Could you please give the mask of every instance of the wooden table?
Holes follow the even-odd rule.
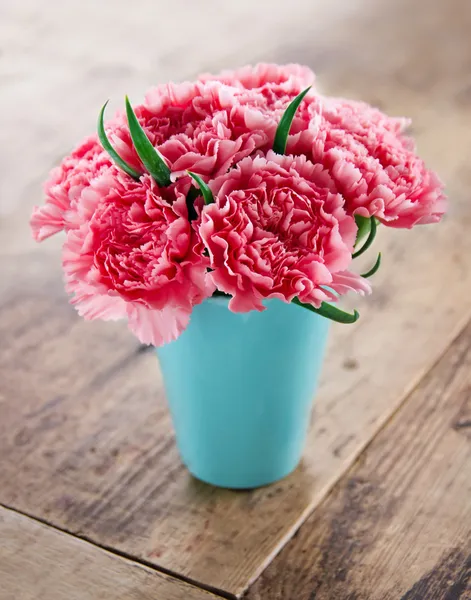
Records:
[[[471,5],[468,0],[410,0],[251,2],[223,3],[148,0],[137,3],[50,0],[47,4],[2,0],[0,11],[1,164],[0,193],[0,600],[184,599],[193,600],[245,597],[251,600],[368,600],[471,599],[471,266]],[[155,354],[143,350],[121,324],[82,323],[68,304],[62,288],[58,239],[36,248],[30,238],[26,220],[33,204],[41,202],[40,185],[50,167],[83,135],[94,128],[97,110],[108,96],[117,105],[126,91],[136,100],[151,83],[259,60],[304,62],[317,70],[322,91],[362,98],[392,114],[412,116],[421,154],[447,180],[451,212],[440,226],[418,228],[412,232],[381,231],[378,244],[385,258],[371,298],[360,304],[362,318],[356,325],[334,327],[305,457],[297,472],[278,484],[253,492],[218,491],[191,478],[178,460]]]

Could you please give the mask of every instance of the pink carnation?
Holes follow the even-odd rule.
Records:
[[[70,230],[64,245],[63,262],[68,291],[74,294],[73,302],[82,316],[88,319],[116,319],[127,317],[130,328],[143,343],[160,345],[176,338],[186,326],[193,306],[212,294],[214,287],[206,276],[209,261],[202,256],[202,247],[188,220],[185,195],[189,187],[189,179],[161,190],[147,174],[138,182],[123,174],[114,166],[93,181],[88,189],[89,201],[96,208],[77,229]]]
[[[337,299],[334,292],[343,293],[349,289],[364,293],[370,290],[369,285],[364,279],[346,270],[350,263],[356,232],[355,220],[344,212],[342,196],[330,191],[331,179],[320,165],[315,165],[303,158],[282,157],[270,151],[266,157],[248,158],[242,161],[233,169],[210,184],[216,203],[204,207],[199,232],[210,255],[213,281],[219,289],[233,296],[229,306],[235,312],[264,309],[262,299],[277,298],[289,302],[296,297],[319,308],[322,301]]]
[[[363,103],[333,98],[316,97],[304,105],[292,128],[293,133],[288,142],[287,151],[297,155],[306,155],[314,162],[319,162],[330,172],[338,190],[345,198],[347,213],[365,216],[375,216],[388,226],[409,228],[415,225],[439,221],[446,210],[446,202],[443,193],[443,186],[436,174],[426,168],[424,163],[416,154],[412,140],[401,134],[408,123],[405,119],[390,118],[379,111]]]
[[[270,115],[265,115],[243,100],[237,89],[214,82],[204,83],[200,82],[192,83],[187,82],[180,84],[169,84],[158,86],[147,93],[144,105],[135,107],[136,114],[148,137],[169,165],[174,179],[190,170],[212,177],[222,174],[237,162],[257,150],[268,146],[275,135],[276,123]],[[141,172],[145,171],[132,145],[127,123],[118,124],[119,117],[111,126],[110,139],[121,157]]]
[[[308,93],[295,114],[288,140],[286,157],[271,152],[278,123],[291,100],[315,81],[311,70],[297,65],[282,66],[262,64],[216,75],[204,75],[198,81],[157,86],[134,111],[145,132],[171,170],[171,185],[162,189],[151,179],[133,146],[125,113],[121,112],[105,124],[108,137],[121,158],[141,174],[138,182],[118,169],[104,151],[96,135],[89,137],[53,171],[45,187],[46,205],[34,209],[30,225],[38,242],[64,229],[66,235],[63,262],[67,285],[80,314],[89,319],[128,319],[129,326],[142,342],[158,345],[175,339],[187,325],[193,307],[219,289],[231,295],[230,308],[235,311],[264,310],[263,300],[274,297],[290,303],[294,298],[317,307],[351,290],[361,293],[370,292],[369,282],[349,271],[356,234],[355,215],[374,216],[392,228],[439,221],[446,207],[441,182],[416,155],[413,142],[403,134],[407,120],[391,118],[366,104]],[[197,220],[189,222],[187,198],[191,183],[187,170],[200,174],[212,189],[216,202],[205,207],[200,196],[195,202]]]
[[[200,75],[199,80],[204,82],[213,81],[218,81],[230,86],[239,87],[245,89],[258,91],[264,87],[279,86],[285,86],[288,90],[294,83],[302,89],[314,84],[315,75],[308,67],[297,64],[280,65],[276,64],[259,63],[254,66],[249,65],[233,70],[224,70],[216,75],[205,73]]]
[[[290,101],[306,88],[314,85],[315,75],[308,67],[296,64],[282,65],[260,63],[254,66],[248,65],[235,70],[224,70],[219,75],[204,74],[200,76],[200,80],[205,82],[212,81],[218,81],[226,85],[250,91],[250,94],[241,95],[247,102],[264,106],[271,110],[286,108]]]
[[[379,139],[387,132],[400,136],[411,123],[410,119],[399,117],[390,117],[378,109],[363,102],[341,98],[329,97],[321,97],[320,102],[320,111],[324,119],[332,128],[344,130],[351,134],[371,151],[375,148]],[[371,147],[369,141],[371,139]]]
[[[262,112],[247,102],[243,103],[238,89],[212,82],[206,84],[185,82],[180,84],[167,84],[156,87],[147,94],[145,104],[135,107],[135,112],[148,137],[171,167],[173,180],[191,170],[213,177],[225,172],[238,161],[259,149],[267,149],[272,143],[277,124],[271,114]],[[40,241],[62,230],[74,227],[75,214],[81,193],[100,172],[112,162],[95,135],[87,139],[53,171],[45,187],[46,203],[42,208],[35,207],[30,221],[35,240]],[[123,160],[142,173],[146,172],[133,146],[125,113],[121,112],[106,124],[106,132],[113,146]]]
[[[34,207],[30,223],[32,228],[33,235],[36,241],[41,241],[71,226],[74,219],[73,213],[79,206],[81,193],[100,172],[111,164],[110,158],[99,143],[97,135],[93,135],[86,139],[68,156],[62,161],[61,165],[52,171],[44,187],[46,201],[43,207]]]

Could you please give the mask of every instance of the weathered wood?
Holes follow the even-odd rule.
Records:
[[[377,104],[391,113],[412,115],[416,135],[423,154],[448,182],[452,203],[449,217],[440,227],[420,228],[412,232],[381,231],[378,242],[385,260],[375,280],[375,294],[359,306],[362,316],[358,325],[334,327],[304,464],[283,483],[256,492],[238,493],[216,490],[192,480],[178,461],[154,354],[143,352],[121,324],[80,323],[62,293],[56,241],[31,254],[25,225],[27,209],[40,198],[37,183],[56,157],[95,124],[94,111],[114,89],[143,90],[152,79],[168,77],[167,69],[140,68],[141,62],[123,55],[110,67],[94,50],[80,77],[74,72],[77,88],[58,78],[47,94],[58,93],[57,80],[69,101],[38,115],[36,137],[42,129],[42,119],[61,119],[53,133],[61,127],[60,148],[52,145],[52,133],[32,155],[25,149],[29,169],[37,152],[40,165],[32,169],[19,193],[15,186],[27,169],[11,167],[12,177],[0,180],[19,202],[1,224],[0,341],[0,502],[41,517],[68,531],[85,533],[90,539],[233,593],[242,593],[351,464],[462,327],[470,315],[471,273],[467,264],[471,251],[471,236],[463,234],[471,227],[468,158],[471,154],[469,85],[470,7],[466,0],[402,2],[379,1],[344,5],[336,12],[330,3],[300,2],[298,12],[285,2],[286,25],[274,22],[271,3],[268,29],[264,20],[257,41],[251,28],[252,42],[237,53],[229,41],[225,52],[214,53],[214,45],[193,55],[188,71],[222,66],[229,55],[231,64],[259,58],[306,61],[323,74],[320,86],[332,93],[351,94]],[[187,73],[185,51],[175,45],[175,77]],[[279,34],[299,30],[281,50]],[[145,39],[140,28],[146,20],[139,19],[131,39]],[[77,26],[89,14],[81,9],[73,16]],[[78,118],[69,128],[69,108]],[[59,75],[70,65],[65,60],[58,71]],[[87,120],[80,116],[87,105]],[[127,72],[125,85],[120,68]]]
[[[289,598],[300,600],[360,599],[365,600],[451,600],[471,599],[471,324],[410,397],[405,405],[378,436],[357,463],[287,545],[250,590],[246,600],[275,600]]]
[[[12,511],[0,507],[0,600],[185,600],[217,600],[218,596],[98,548],[89,543],[58,531]]]
[[[458,276],[450,246],[458,236],[458,225],[451,220],[434,236],[437,247],[446,250],[432,271],[426,270],[426,252],[434,246],[431,231],[411,235],[409,269],[397,270],[394,286],[383,280],[380,304],[372,301],[359,328],[337,328],[326,367],[326,376],[304,465],[294,475],[278,485],[248,494],[214,490],[189,478],[177,459],[154,354],[142,352],[121,326],[80,323],[63,300],[59,278],[49,280],[41,271],[41,261],[28,256],[11,268],[9,291],[2,298],[0,365],[2,400],[0,432],[0,501],[39,516],[73,532],[84,532],[92,539],[226,590],[240,592],[257,575],[273,554],[321,498],[396,407],[405,392],[440,353],[462,321],[462,300],[471,290],[470,275]],[[416,285],[436,298],[446,286],[443,304],[430,308],[428,297],[407,291]],[[468,238],[461,238],[460,249],[468,254]],[[350,361],[355,356],[357,368]]]

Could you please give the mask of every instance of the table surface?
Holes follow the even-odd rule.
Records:
[[[0,11],[0,172],[0,600],[199,599],[246,597],[251,600],[366,599],[471,599],[471,301],[471,198],[471,5],[468,0],[368,0],[269,2],[241,0],[235,3],[168,1],[48,2],[2,0]],[[410,116],[421,153],[446,181],[451,202],[449,214],[440,226],[418,228],[412,232],[380,231],[378,243],[385,261],[375,280],[375,295],[360,303],[362,318],[353,326],[334,326],[305,456],[297,471],[280,483],[256,491],[234,492],[214,489],[191,478],[178,459],[155,356],[143,350],[122,324],[84,323],[67,303],[61,280],[59,239],[36,247],[30,238],[27,221],[32,205],[41,202],[40,183],[58,159],[95,126],[97,110],[109,96],[116,107],[126,92],[136,101],[151,84],[260,60],[306,63],[316,71],[321,91],[364,99],[392,114]]]

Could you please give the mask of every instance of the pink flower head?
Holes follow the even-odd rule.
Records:
[[[161,190],[147,174],[138,182],[123,174],[115,167],[111,168],[92,182],[87,193],[94,197],[95,211],[76,229],[70,230],[64,245],[63,264],[68,291],[74,294],[73,302],[82,316],[89,319],[101,318],[106,320],[127,317],[130,328],[143,343],[159,345],[176,338],[186,326],[193,306],[212,294],[214,287],[207,278],[208,259],[203,258],[201,245],[188,219],[185,196],[189,186],[189,180],[175,184]]]
[[[295,120],[292,130],[294,134],[289,138],[287,151],[297,155],[305,155],[313,161],[321,163],[330,173],[339,192],[344,196],[346,209],[349,214],[357,214],[368,217],[375,216],[387,226],[409,228],[417,224],[438,222],[447,208],[442,184],[435,173],[427,169],[424,163],[416,154],[412,140],[401,134],[409,122],[405,119],[392,118],[363,103],[340,99],[315,97],[304,108]]]
[[[296,64],[281,65],[260,63],[254,66],[248,65],[235,70],[226,70],[217,75],[206,74],[200,75],[200,80],[205,82],[212,81],[218,81],[226,85],[249,91],[250,93],[241,96],[252,103],[264,105],[272,111],[287,106],[291,100],[308,87],[314,85],[315,77],[314,73],[307,67]]]
[[[367,280],[349,271],[357,229],[354,216],[375,217],[392,228],[439,221],[446,208],[441,182],[416,154],[412,141],[403,134],[408,121],[390,117],[364,103],[320,96],[312,88],[298,107],[288,135],[286,157],[272,152],[277,125],[293,99],[314,82],[314,74],[304,66],[259,64],[213,76],[205,74],[198,81],[157,86],[146,95],[145,102],[133,109],[148,138],[170,169],[170,185],[162,189],[151,177],[134,148],[124,111],[106,123],[106,134],[119,156],[139,174],[135,180],[115,166],[95,135],[88,138],[53,171],[45,187],[46,203],[32,212],[31,225],[36,241],[65,230],[63,264],[67,287],[80,314],[88,319],[127,319],[130,328],[142,342],[160,345],[175,339],[188,324],[192,308],[218,289],[232,296],[229,306],[235,312],[264,309],[264,299],[277,298],[290,303],[294,298],[316,307],[351,290],[362,294],[371,291]],[[187,170],[200,174],[212,190],[215,202],[205,206],[200,195],[188,217],[191,181]]]
[[[145,104],[135,108],[136,114],[148,137],[164,158],[171,169],[173,179],[185,174],[186,170],[192,170],[210,177],[214,177],[224,172],[241,159],[258,149],[267,146],[274,135],[276,124],[269,116],[264,116],[248,103],[244,103],[237,89],[214,82],[187,82],[179,84],[172,83],[155,87],[146,95]],[[144,169],[133,147],[127,125],[116,123],[111,127],[110,139],[121,157],[143,173]]]
[[[377,180],[382,180],[376,192],[377,197],[382,199],[383,205],[378,201],[377,215],[385,224],[395,227],[411,227],[416,224],[434,223],[440,220],[446,209],[446,202],[443,192],[443,185],[435,173],[427,169],[422,159],[417,156],[413,140],[402,134],[411,121],[404,118],[392,118],[365,103],[338,99],[327,100],[324,104],[323,116],[332,128],[344,130],[366,149],[369,155],[378,161],[384,172]]]
[[[200,82],[192,83],[187,82],[179,84],[169,84],[156,87],[147,94],[145,104],[135,108],[136,114],[149,139],[171,167],[173,180],[185,174],[187,170],[193,170],[211,177],[223,173],[238,161],[259,149],[268,147],[272,142],[276,127],[275,120],[247,103],[243,104],[237,89],[214,82],[205,83]],[[30,221],[35,240],[40,241],[60,231],[75,227],[82,192],[103,169],[110,166],[111,161],[95,135],[88,138],[53,171],[45,187],[46,203],[42,208],[35,207]],[[109,139],[121,158],[140,173],[146,172],[133,146],[126,117],[121,111],[116,117],[106,123],[106,131]]]
[[[356,231],[354,219],[345,213],[342,196],[329,190],[332,181],[322,166],[313,164],[304,158],[283,157],[269,151],[267,157],[246,158],[232,170],[216,179],[211,185],[216,201],[203,209],[199,232],[210,256],[213,281],[219,289],[233,296],[229,306],[235,312],[264,309],[262,301],[267,298],[278,298],[288,302],[296,297],[318,308],[323,300],[336,300],[335,292],[344,293],[348,288],[364,294],[370,290],[368,282],[346,270],[350,263]]]
[[[86,139],[68,156],[62,161],[61,165],[52,171],[44,187],[46,201],[43,207],[34,207],[30,223],[35,241],[41,241],[58,232],[73,226],[70,220],[74,220],[73,213],[79,205],[81,193],[100,172],[111,164],[110,158],[99,143],[97,135],[93,135]]]

